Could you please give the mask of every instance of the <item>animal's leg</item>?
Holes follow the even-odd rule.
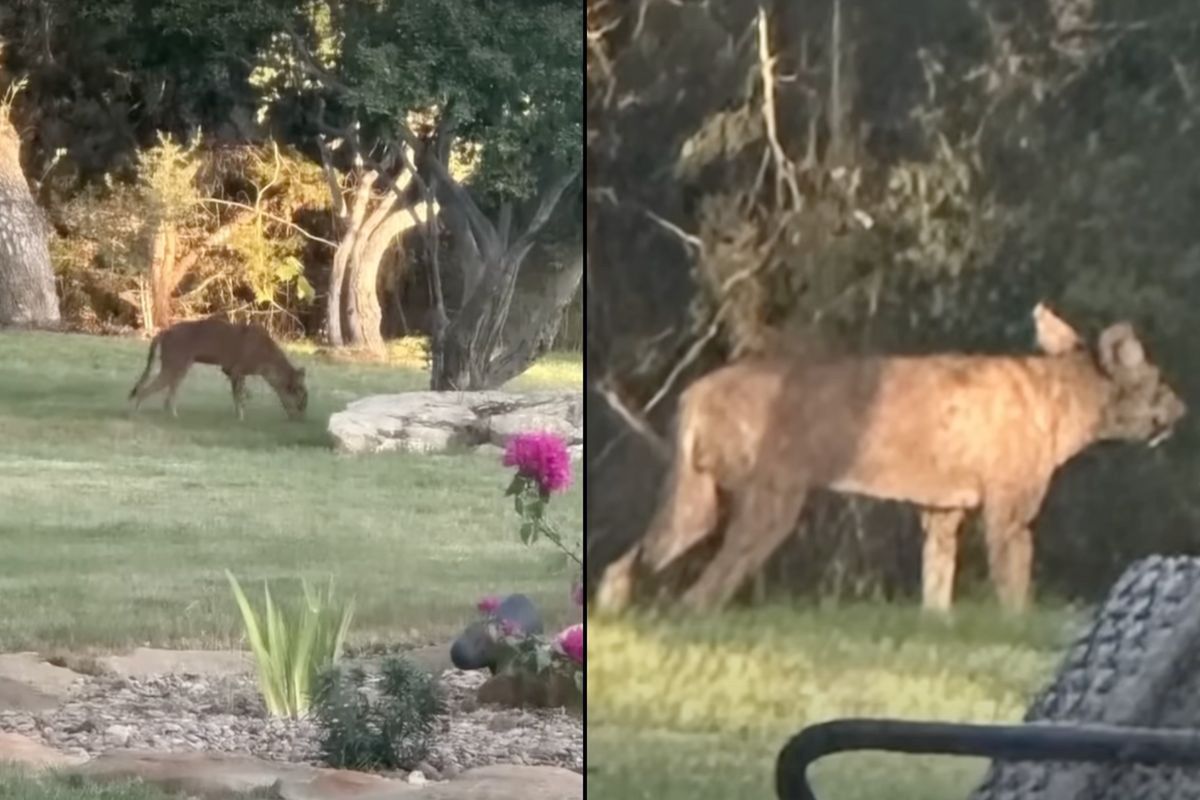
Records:
[[[179,388],[188,371],[190,365],[177,369],[173,369],[168,373],[168,380],[167,393],[164,402],[164,408],[173,418],[177,418],[176,397]]]
[[[724,540],[717,554],[694,584],[683,594],[682,604],[695,612],[724,606],[741,587],[747,578],[759,571],[770,556],[793,531],[804,503],[805,493],[802,489],[789,491],[772,488],[751,486],[738,491],[734,497]]]
[[[714,476],[696,467],[689,452],[680,452],[668,478],[668,490],[660,507],[654,517],[641,546],[640,562],[654,572],[661,572],[714,532],[718,524],[718,489]]]
[[[634,578],[641,552],[641,547],[636,545],[630,551],[606,568],[596,592],[594,602],[595,607],[606,612],[615,613],[622,611],[628,607],[632,601],[634,590]]]
[[[162,390],[168,386],[168,378],[166,372],[161,370],[153,379],[146,383],[138,386],[134,391],[132,399],[133,407],[133,411],[137,412],[143,400],[157,392]]]
[[[956,566],[959,527],[965,514],[964,509],[923,509],[921,513],[921,523],[924,533],[922,560],[922,589],[923,607],[927,610],[948,611],[952,603]]]
[[[246,398],[245,376],[237,372],[226,371],[231,383],[231,387],[235,411],[239,421],[244,421],[244,406]]]
[[[1030,598],[1032,578],[1033,544],[1031,526],[1045,492],[1044,488],[1036,492],[988,498],[984,508],[986,540],[990,575],[1000,603],[1007,610],[1020,613],[1026,609]]]

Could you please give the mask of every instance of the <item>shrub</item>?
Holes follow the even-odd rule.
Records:
[[[444,701],[432,676],[403,658],[390,658],[383,663],[377,694],[368,691],[368,680],[365,672],[357,667],[347,670],[335,667],[320,676],[313,712],[323,731],[321,746],[324,760],[332,767],[354,769],[411,769],[428,754],[436,717],[444,712]]]
[[[332,578],[324,598],[315,592],[302,580],[303,602],[296,605],[279,605],[273,601],[269,587],[264,583],[265,619],[261,620],[233,575],[227,569],[226,573],[241,612],[247,636],[256,660],[260,688],[269,713],[275,716],[301,716],[309,710],[314,686],[318,677],[338,661],[354,611],[353,598],[343,606],[334,602]]]

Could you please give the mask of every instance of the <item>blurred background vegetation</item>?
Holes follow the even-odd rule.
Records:
[[[1200,172],[1200,6],[1179,0],[840,0],[683,3],[589,0],[587,218],[589,579],[644,532],[664,467],[637,425],[666,433],[677,391],[712,366],[790,334],[847,352],[1031,351],[1030,310],[1043,299],[1089,338],[1118,318],[1132,320],[1166,377],[1193,406],[1200,395],[1200,336]],[[1035,527],[1037,591],[1068,599],[1096,599],[1132,559],[1150,552],[1200,552],[1194,484],[1200,463],[1195,412],[1161,450],[1101,444],[1059,471]],[[867,598],[912,598],[919,587],[919,530],[913,510],[903,505],[821,494],[811,500],[791,542],[773,559],[756,592]],[[978,589],[984,570],[980,536],[967,536],[966,590]]]

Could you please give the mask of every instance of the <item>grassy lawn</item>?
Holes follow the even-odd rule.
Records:
[[[168,794],[140,783],[119,782],[106,784],[92,784],[53,775],[34,775],[22,770],[0,767],[0,797],[22,800],[182,800],[182,795]]]
[[[988,605],[961,606],[951,620],[924,619],[916,608],[857,606],[824,609],[768,607],[699,619],[629,617],[588,620],[588,797],[606,800],[708,800],[773,798],[774,759],[784,742],[807,724],[850,715],[986,722],[1019,720],[1032,693],[1051,675],[1080,615],[1064,609],[1039,610],[1023,620],[1006,619]],[[964,800],[981,776],[986,761],[960,758],[848,754],[819,761],[812,774],[819,800]]]
[[[253,378],[245,423],[236,422],[225,377],[214,367],[194,367],[179,395],[179,419],[167,418],[153,397],[134,420],[125,415],[125,397],[144,366],[147,344],[140,340],[6,332],[0,338],[0,651],[64,648],[78,651],[134,645],[220,647],[238,643],[241,626],[222,570],[231,568],[254,597],[261,597],[261,579],[335,578],[342,592],[356,594],[358,607],[352,642],[428,642],[447,636],[475,616],[474,602],[480,594],[525,591],[544,607],[552,624],[570,616],[569,574],[548,546],[527,548],[518,542],[512,505],[502,496],[510,475],[494,458],[473,455],[338,457],[329,449],[324,428],[329,415],[355,396],[427,388],[428,375],[411,358],[387,365],[334,363],[310,353],[295,356],[309,371],[310,402],[307,422],[289,423],[267,385]],[[507,388],[522,390],[582,385],[579,359],[551,356]],[[565,531],[581,531],[582,489],[579,482],[550,508]]]

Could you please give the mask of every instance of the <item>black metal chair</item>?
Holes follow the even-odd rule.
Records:
[[[776,763],[776,792],[780,800],[817,800],[808,781],[808,768],[821,757],[853,751],[868,751],[984,757],[1009,761],[1041,762],[1045,761],[1160,766],[1200,766],[1200,731],[1157,729],[1059,723],[995,724],[962,724],[881,719],[844,719],[813,725],[802,730],[783,746]]]

